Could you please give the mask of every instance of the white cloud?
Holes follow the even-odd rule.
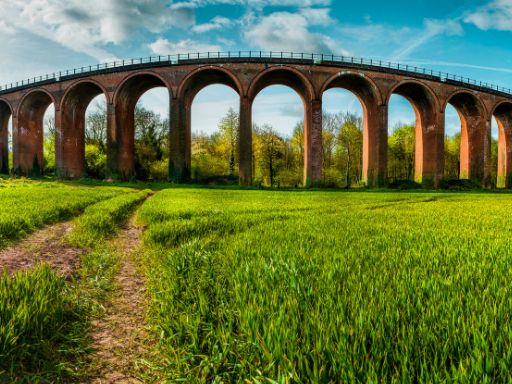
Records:
[[[165,55],[183,53],[210,52],[215,52],[223,50],[219,45],[213,45],[187,39],[175,42],[172,42],[164,38],[159,38],[154,42],[148,45],[152,53],[160,55]]]
[[[192,28],[192,31],[198,33],[202,33],[209,32],[215,30],[219,30],[223,29],[232,25],[232,21],[230,19],[223,17],[219,16],[215,16],[210,22],[202,24],[197,25]]]
[[[173,26],[185,27],[194,23],[194,12],[192,8],[177,4],[170,6],[160,0],[89,0],[85,2],[81,0],[2,0],[2,12],[0,18],[0,29],[10,31],[21,31],[39,36],[73,50],[87,54],[101,60],[105,60],[113,57],[103,48],[109,44],[119,44],[136,32],[142,30],[158,33],[168,29]]]
[[[304,52],[349,54],[345,50],[338,46],[336,42],[328,36],[318,33],[311,32],[308,28],[312,25],[317,25],[322,18],[328,17],[328,13],[316,13],[314,17],[310,21],[303,13],[277,12],[259,18],[247,25],[244,35],[245,40],[254,47],[266,50]]]
[[[473,24],[480,29],[485,30],[494,29],[504,31],[512,31],[512,0],[495,0],[481,7],[474,11],[467,13],[464,17],[464,21],[467,23]]]
[[[271,7],[271,6],[288,7],[301,7],[324,6],[328,6],[333,2],[330,0],[190,0],[180,3],[182,4],[186,4],[190,6],[201,7],[209,5],[221,4],[226,5],[237,5],[256,8]]]

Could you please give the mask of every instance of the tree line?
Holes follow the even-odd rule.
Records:
[[[270,187],[297,187],[302,185],[304,170],[304,121],[299,121],[290,135],[283,135],[271,125],[253,125],[253,184]],[[323,112],[323,128],[322,185],[327,187],[348,188],[362,186],[362,166],[363,122],[361,116],[348,112],[334,114]],[[239,115],[231,108],[220,121],[215,133],[196,133],[192,135],[192,152],[191,175],[193,180],[200,182],[236,183],[238,179],[239,154],[238,141]],[[168,133],[169,121],[153,111],[137,106],[135,110],[135,178],[141,180],[165,181],[168,177],[169,137]],[[390,182],[408,180],[414,180],[415,144],[415,125],[398,123],[388,137],[388,178]],[[106,149],[107,145],[105,105],[98,103],[92,113],[88,115],[85,132],[85,154],[86,172],[89,177],[107,178]],[[460,134],[445,138],[445,179],[456,179],[460,178]],[[55,169],[55,129],[53,120],[48,119],[45,123],[45,173],[52,173]],[[492,139],[493,180],[496,180],[497,156],[497,141]]]

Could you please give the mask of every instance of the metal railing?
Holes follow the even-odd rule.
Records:
[[[451,81],[505,94],[512,95],[512,89],[444,72],[408,65],[380,60],[359,58],[326,54],[258,51],[229,51],[227,52],[208,52],[190,53],[122,60],[76,68],[52,73],[0,86],[0,93],[31,85],[43,84],[48,82],[64,80],[68,77],[90,74],[104,71],[127,68],[134,66],[178,65],[183,62],[213,60],[243,60],[247,59],[251,60],[266,59],[291,60],[309,61],[313,64],[339,64],[370,67],[377,70],[390,70],[401,71],[405,73],[428,76],[442,82]]]

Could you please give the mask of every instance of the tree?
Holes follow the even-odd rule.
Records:
[[[146,180],[151,177],[151,164],[162,160],[164,153],[163,143],[166,142],[165,138],[168,134],[168,128],[169,124],[168,120],[162,120],[160,115],[154,112],[136,105],[135,112],[135,172],[138,179]]]
[[[445,143],[444,159],[445,165],[444,170],[444,174],[445,178],[450,179],[459,179],[461,175],[460,174],[460,141],[461,137],[460,132],[451,137],[447,136],[446,135],[444,145]]]
[[[87,117],[87,122],[85,130],[85,145],[96,145],[101,153],[106,153],[107,137],[107,113],[105,104],[97,102],[93,106],[93,111]]]
[[[56,144],[56,135],[55,120],[53,116],[46,118],[44,122],[44,129],[43,150],[43,154],[44,162],[42,170],[44,174],[49,174],[55,172],[56,166],[55,148]]]
[[[237,167],[239,152],[238,146],[239,128],[239,115],[231,107],[224,118],[222,118],[219,125],[220,136],[220,140],[224,147],[224,156],[227,162],[228,174],[230,176],[234,176],[237,172]]]
[[[348,113],[343,116],[343,117],[341,126],[337,135],[336,157],[338,160],[339,167],[344,170],[345,186],[346,188],[350,188],[355,181],[356,185],[360,180],[362,173],[362,137],[361,120],[355,115]]]
[[[412,180],[414,177],[415,151],[415,125],[398,123],[388,140],[388,178],[391,180]]]
[[[285,142],[277,133],[271,125],[263,125],[261,128],[256,126],[254,128],[254,136],[256,136],[255,145],[255,153],[262,176],[265,182],[270,186],[274,186],[278,172],[282,164],[282,159],[284,158],[286,147]]]

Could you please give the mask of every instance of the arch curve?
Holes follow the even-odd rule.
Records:
[[[364,76],[359,73],[351,71],[344,71],[333,75],[324,82],[320,91],[320,96],[322,96],[327,90],[335,88],[343,88],[348,90],[356,95],[362,103],[372,98],[378,105],[383,105],[382,95],[378,87],[373,80],[367,76]]]
[[[283,85],[291,88],[298,93],[304,103],[315,98],[315,92],[311,81],[302,73],[296,69],[288,66],[273,66],[262,71],[252,80],[247,93],[249,100],[253,101],[260,92],[267,87],[273,85]]]
[[[110,97],[109,93],[104,85],[94,79],[83,79],[75,82],[70,85],[66,90],[63,95],[62,99],[60,103],[60,108],[62,109],[64,105],[70,94],[80,89],[86,93],[92,93],[86,91],[91,90],[95,88],[100,90],[102,92],[97,92],[96,96],[103,93],[106,99],[107,103],[111,103],[112,101]],[[87,89],[83,88],[88,87]]]
[[[225,85],[231,88],[239,95],[243,95],[243,87],[238,77],[228,69],[217,66],[209,65],[200,67],[188,74],[181,82],[178,89],[178,97],[182,99],[186,98],[191,101],[201,90],[208,86],[216,84]]]

